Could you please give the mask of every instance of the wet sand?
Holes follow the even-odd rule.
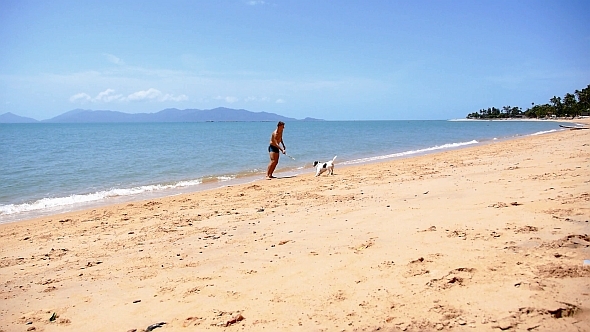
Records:
[[[334,176],[315,177],[311,173],[159,199],[123,204],[0,225],[0,331],[403,331],[590,331],[590,267],[583,262],[590,259],[590,130],[569,130],[422,156],[353,167],[335,167]]]

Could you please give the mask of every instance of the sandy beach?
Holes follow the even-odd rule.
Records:
[[[0,225],[0,331],[417,331],[590,331],[590,261],[590,214],[590,130],[567,130],[417,157],[351,167],[336,167],[333,176],[314,177],[311,173],[153,200],[130,203]]]

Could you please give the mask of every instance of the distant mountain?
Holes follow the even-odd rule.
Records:
[[[84,123],[127,122],[142,122],[133,120],[141,114],[129,114],[117,111],[101,110],[94,111],[90,110],[76,109],[50,119],[41,121],[43,122],[54,123]]]
[[[219,121],[301,121],[296,119],[282,116],[274,113],[260,112],[253,112],[241,109],[232,109],[220,107],[215,109],[207,110],[189,109],[181,110],[172,108],[163,110],[156,113],[142,113],[132,114],[115,111],[103,110],[99,110],[95,111],[78,109],[70,111],[50,119],[41,121],[51,123],[98,123],[127,122],[196,122]],[[315,119],[307,117],[302,121],[323,121],[320,119]]]
[[[0,116],[0,123],[36,123],[39,121],[34,119],[26,117],[19,116],[14,114],[10,112],[8,112],[1,115]]]

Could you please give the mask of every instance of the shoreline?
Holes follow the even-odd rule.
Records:
[[[177,183],[148,184],[144,186],[131,188],[115,188],[98,192],[51,198],[43,198],[31,203],[16,204],[13,208],[11,203],[3,208],[21,209],[27,209],[24,211],[13,213],[0,214],[0,224],[16,222],[59,214],[69,213],[114,205],[175,196],[221,188],[229,186],[241,185],[258,181],[264,179],[264,173],[252,174],[248,173],[228,177],[207,177],[194,180],[184,180]],[[473,145],[482,145],[523,137],[518,135],[499,138],[491,138],[484,140],[468,142],[458,142],[414,150],[404,151],[396,153],[343,161],[338,163],[340,167],[358,166],[407,158],[464,148]],[[307,163],[303,166],[292,166],[288,164],[276,173],[285,176],[296,176],[314,172],[312,165]],[[551,133],[551,131],[524,135],[524,136]],[[199,183],[185,186],[189,182]],[[34,206],[45,205],[40,209]],[[550,122],[570,122],[568,121],[555,121]],[[97,195],[103,198],[96,199]],[[126,191],[131,193],[120,193]],[[33,207],[30,211],[29,206]],[[142,193],[133,193],[139,191]]]
[[[263,331],[268,330],[321,331],[383,330],[388,331],[449,330],[457,331],[540,330],[578,331],[590,329],[590,268],[582,263],[590,257],[589,225],[590,135],[587,130],[565,130],[545,135],[527,136],[411,157],[335,168],[335,175],[315,178],[311,173],[270,181],[266,180],[179,195],[119,204],[0,225],[0,275],[3,280],[0,331],[21,331],[34,326],[36,331],[65,331],[144,330],[154,323],[165,322],[161,330]]]
[[[543,121],[566,122],[571,122],[580,121],[583,123],[589,121],[590,117],[584,116],[583,117],[571,118],[548,118],[550,119],[544,118],[493,118],[479,119],[475,118],[451,119],[447,121]]]
[[[155,199],[160,199],[208,191],[228,187],[244,185],[260,181],[266,180],[264,174],[259,174],[235,177],[229,180],[207,181],[194,186],[182,188],[167,189],[143,192],[144,193],[124,196],[109,197],[101,200],[54,207],[53,209],[41,211],[35,210],[12,214],[0,215],[0,225],[9,223],[18,222],[64,214],[79,212],[87,210],[123,204],[140,202]],[[464,144],[458,143],[451,146],[438,149],[429,148],[417,151],[411,151],[411,153],[404,152],[393,155],[378,156],[352,160],[342,163],[338,163],[339,168],[346,167],[360,167],[373,164],[411,158],[448,151],[495,143],[502,141],[520,138],[525,136],[518,136],[514,137],[497,139],[491,139],[471,144]],[[276,172],[279,179],[315,173],[315,169],[311,165],[307,165],[310,167],[300,167],[294,168],[286,167]],[[281,158],[288,158],[285,155]]]

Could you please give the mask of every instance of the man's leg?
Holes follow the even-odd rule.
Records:
[[[269,152],[270,160],[270,162],[267,169],[267,178],[273,178],[273,173],[278,163],[279,158],[279,154],[274,152]]]

